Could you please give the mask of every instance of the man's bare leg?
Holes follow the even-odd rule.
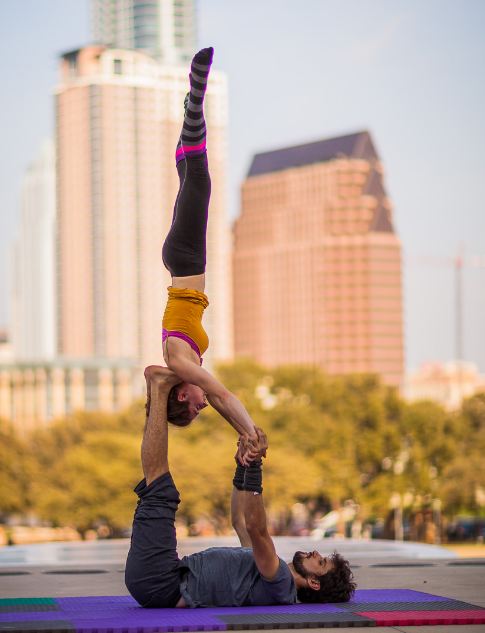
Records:
[[[150,366],[145,369],[145,377],[147,385],[147,402],[146,406],[147,416],[141,448],[141,454],[142,466],[147,486],[157,478],[169,471],[168,458],[168,438],[167,405],[168,396],[172,387],[181,381],[175,374],[166,368],[155,366]]]

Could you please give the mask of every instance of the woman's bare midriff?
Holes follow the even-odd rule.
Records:
[[[163,354],[165,362],[170,369],[170,360],[176,358],[184,357],[200,367],[200,359],[196,352],[191,348],[189,344],[182,339],[170,336],[163,342]]]
[[[201,274],[199,275],[179,277],[172,277],[172,286],[176,288],[190,289],[199,291],[204,293],[205,289],[205,274]]]

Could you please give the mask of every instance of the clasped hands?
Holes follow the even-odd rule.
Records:
[[[266,457],[268,442],[265,432],[259,427],[255,427],[255,431],[256,435],[252,437],[246,434],[240,435],[237,444],[237,449],[235,457],[236,461],[243,466],[248,466],[252,461]]]

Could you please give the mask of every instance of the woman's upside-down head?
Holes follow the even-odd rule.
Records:
[[[188,426],[197,416],[200,411],[208,405],[205,392],[199,387],[186,382],[182,382],[172,388],[169,394],[167,407],[168,417],[168,421],[177,426],[182,427]]]

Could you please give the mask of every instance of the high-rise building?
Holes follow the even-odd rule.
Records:
[[[67,359],[57,358],[52,361],[30,361],[20,362],[9,360],[3,363],[0,356],[0,418],[12,421],[18,434],[25,435],[32,431],[49,425],[53,420],[64,417],[78,411],[100,411],[113,412],[121,410],[131,404],[135,398],[140,396],[140,372],[130,361],[99,359]]]
[[[379,374],[389,385],[400,385],[403,377],[403,316],[400,242],[393,228],[391,203],[385,191],[382,166],[368,131],[255,155],[242,188],[242,212],[235,225],[234,270],[234,299],[235,353],[240,356],[249,356],[268,366],[288,363],[317,365],[334,374],[369,372]]]
[[[184,115],[183,103],[188,83],[187,68],[161,65],[143,52],[92,46],[63,55],[61,62],[61,80],[57,90],[58,202],[58,333],[59,353],[65,356],[133,359],[141,365],[162,362],[161,321],[170,277],[163,267],[161,256],[162,243],[170,225],[178,181],[174,157]],[[212,342],[205,360],[229,358],[232,353],[230,311],[230,235],[227,218],[225,161],[227,118],[227,83],[224,73],[212,70],[207,92],[205,110],[208,127],[208,151],[213,185],[208,230],[207,293],[211,302],[203,321]]]
[[[164,64],[176,64],[190,61],[196,45],[196,20],[194,0],[92,0],[92,23],[95,42],[116,48],[135,49],[143,50]]]
[[[11,290],[10,328],[12,339],[13,356],[19,360],[50,360],[56,353],[55,294],[55,226],[56,203],[55,168],[55,148],[52,140],[46,140],[43,144],[38,158],[29,167],[22,183],[20,223],[17,238],[13,251]]]

